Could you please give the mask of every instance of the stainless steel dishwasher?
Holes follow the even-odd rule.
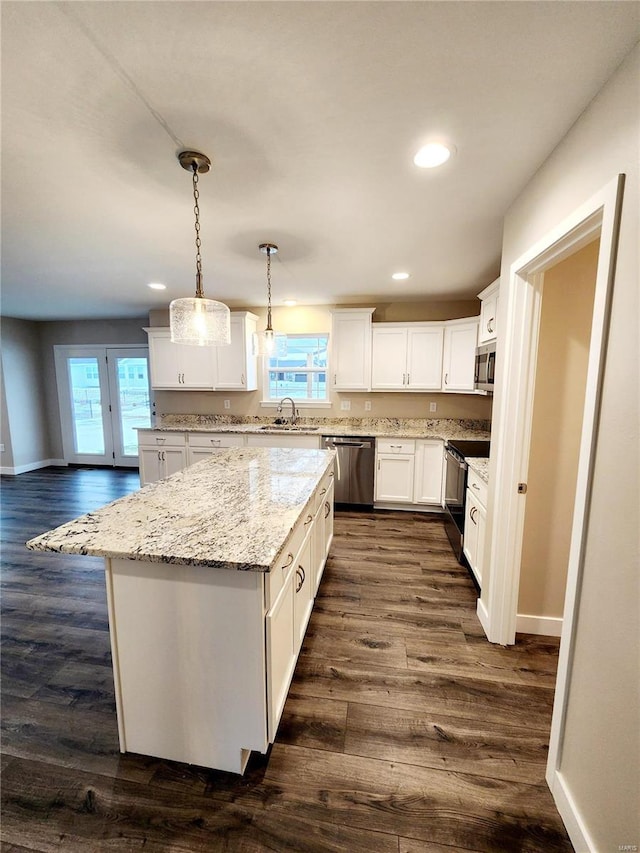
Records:
[[[335,487],[334,502],[343,504],[372,506],[374,501],[375,438],[369,437],[346,436],[324,436],[323,441],[323,447],[336,450],[335,479]]]

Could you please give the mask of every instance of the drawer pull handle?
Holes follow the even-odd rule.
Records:
[[[304,524],[304,526],[306,526],[311,522],[313,521],[313,516],[311,515],[309,515],[305,521]]]
[[[325,516],[324,514],[325,519],[328,517],[331,511],[331,507],[329,503],[330,502],[325,502]]]
[[[480,491],[480,487],[474,482],[472,482],[472,488],[476,489],[476,490]]]
[[[166,440],[166,438],[162,437],[163,438],[157,437],[156,438],[156,443],[161,444],[163,444]]]
[[[320,494],[319,492],[320,496],[325,495],[327,490],[326,488],[322,488],[324,489],[321,489]]]
[[[293,554],[289,553],[287,562],[281,566],[283,571],[290,567],[293,562],[294,558]]]
[[[219,439],[210,439],[211,444],[215,446],[220,446],[221,442],[221,440]]]
[[[301,590],[305,580],[306,576],[305,571],[303,567],[299,565],[296,571],[296,576],[298,577],[299,581],[295,591],[297,594]]]

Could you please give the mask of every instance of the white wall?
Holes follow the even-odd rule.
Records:
[[[579,595],[575,652],[569,675],[569,697],[560,770],[594,850],[604,853],[626,844],[640,846],[640,780],[639,621],[638,521],[640,509],[638,476],[640,447],[638,382],[639,348],[639,239],[640,47],[636,47],[516,200],[506,216],[502,262],[502,304],[506,303],[507,274],[512,263],[619,173],[627,174],[623,210],[593,481],[593,494],[588,525],[582,587]],[[494,422],[494,434],[500,435],[500,425]]]
[[[17,471],[46,464],[50,455],[44,403],[44,391],[41,367],[38,323],[4,318],[2,322],[2,365],[4,389],[12,455],[12,468]]]

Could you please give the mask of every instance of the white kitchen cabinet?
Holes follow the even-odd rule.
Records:
[[[311,540],[312,525],[315,517],[310,515],[308,521],[308,530],[294,565],[294,652],[297,657],[300,650],[313,605],[315,594],[313,572]]]
[[[330,341],[331,358],[330,362],[331,374],[331,388],[335,391],[366,391],[370,389],[371,377],[371,332],[373,308],[363,309],[337,309],[332,312],[332,327]]]
[[[230,447],[241,446],[245,446],[245,438],[243,435],[226,433],[199,433],[201,434],[190,433],[188,436],[187,459],[187,464],[191,465],[216,453],[218,453]]]
[[[180,471],[187,467],[187,451],[185,435],[181,433],[171,433],[164,431],[138,431],[140,482],[141,486],[151,483]]]
[[[463,537],[463,551],[479,587],[482,587],[483,565],[483,557],[486,527],[486,508],[487,486],[484,481],[469,467],[465,504],[465,517]]]
[[[257,316],[249,312],[231,312],[231,341],[229,346],[214,347],[217,364],[216,390],[229,390],[252,391],[257,389],[257,357],[252,354],[252,336],[257,327]]]
[[[442,495],[443,441],[435,440],[416,440],[414,491],[413,502],[419,504],[430,504],[437,505],[441,503]]]
[[[497,339],[497,323],[500,279],[499,278],[477,295],[481,302],[481,308],[478,341],[479,345]]]
[[[372,367],[371,390],[408,391],[441,390],[443,346],[443,324],[423,323],[406,324],[385,323],[372,325]]]
[[[273,743],[296,663],[296,654],[294,650],[294,584],[295,572],[291,563],[279,594],[265,619],[267,670],[267,702],[268,740]]]
[[[415,444],[413,440],[400,439],[396,440],[388,439],[379,439],[376,443],[376,459],[375,500],[380,502],[413,503],[415,460]]]
[[[334,493],[333,473],[327,475],[318,490],[311,544],[311,558],[313,566],[312,578],[313,586],[313,596],[317,594],[333,536]]]
[[[478,331],[478,318],[468,318],[460,320],[447,321],[444,326],[443,376],[442,389],[446,392],[458,393],[463,392],[473,392],[475,384],[475,353],[477,345]]]
[[[162,327],[145,328],[149,341],[149,358],[152,389],[161,390],[214,390],[216,382],[215,348],[183,345],[170,342],[170,329]]]

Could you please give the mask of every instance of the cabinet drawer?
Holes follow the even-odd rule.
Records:
[[[486,508],[487,500],[488,486],[473,469],[469,466],[468,475],[468,479],[467,486],[470,492],[474,496],[475,500],[479,502]]]
[[[268,611],[273,605],[280,591],[293,568],[297,556],[313,521],[312,511],[306,511],[297,523],[294,529],[272,569],[265,577],[265,606]]]
[[[415,440],[399,439],[383,438],[381,439],[376,439],[377,453],[402,454],[415,454]]]
[[[239,446],[244,446],[244,436],[236,434],[229,434],[225,433],[221,434],[204,433],[198,434],[191,433],[189,436],[189,444],[191,447],[206,448],[221,448]]]
[[[184,433],[162,431],[144,432],[140,431],[138,434],[138,442],[140,446],[149,447],[161,447],[165,446],[182,447],[186,446],[186,437]]]

